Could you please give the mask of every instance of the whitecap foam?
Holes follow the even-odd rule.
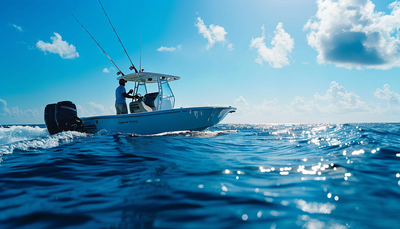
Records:
[[[0,157],[4,154],[10,154],[17,150],[24,151],[28,151],[40,149],[46,149],[56,147],[61,144],[71,142],[74,138],[87,136],[87,134],[73,131],[69,131],[60,133],[50,136],[46,128],[35,127],[27,126],[12,126],[8,128],[0,128]]]
[[[30,126],[11,126],[7,128],[1,127],[0,128],[0,145],[29,140],[38,138],[48,136],[49,134],[46,128],[41,128],[37,126],[34,127]]]
[[[232,130],[214,131],[210,131],[206,130],[208,131],[181,131],[167,132],[151,135],[149,136],[177,136],[194,137],[205,138],[209,138],[224,134],[229,134],[236,133],[239,131],[237,130]]]

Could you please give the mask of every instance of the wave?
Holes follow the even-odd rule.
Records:
[[[50,136],[46,128],[42,128],[38,126],[11,126],[6,128],[0,126],[0,156],[4,154],[10,154],[16,151],[30,151],[40,149],[46,149],[56,147],[62,144],[70,142],[75,138],[80,137],[84,137],[88,134],[78,132],[70,131],[64,132]]]
[[[240,131],[236,130],[229,130],[217,131],[206,130],[202,131],[180,131],[168,132],[151,135],[146,135],[149,136],[173,136],[190,137],[207,138],[211,138],[219,135],[236,133]]]

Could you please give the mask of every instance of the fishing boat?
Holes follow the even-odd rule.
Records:
[[[50,134],[55,134],[64,131],[80,131],[90,133],[96,133],[100,131],[104,131],[110,133],[125,133],[143,135],[148,135],[166,132],[181,131],[201,131],[219,123],[230,113],[235,112],[237,108],[231,107],[205,107],[175,108],[175,98],[169,83],[180,79],[180,77],[165,74],[146,72],[141,68],[141,59],[139,72],[135,67],[125,48],[100,1],[99,2],[102,8],[125,53],[132,65],[128,69],[136,71],[126,75],[122,72],[111,58],[78,19],[72,15],[81,26],[90,36],[95,41],[97,45],[110,60],[113,65],[118,69],[117,75],[121,75],[118,80],[122,79],[135,84],[133,92],[136,96],[129,105],[130,113],[121,115],[108,115],[78,118],[75,104],[69,101],[64,101],[52,104],[48,104],[45,109],[45,113],[44,117],[47,128]],[[158,90],[148,93],[146,84],[157,84]]]
[[[142,72],[126,74],[116,79],[124,79],[128,82],[135,83],[133,95],[138,95],[138,99],[133,99],[129,104],[129,114],[95,116],[78,118],[76,107],[72,102],[66,101],[47,105],[45,109],[45,122],[50,134],[55,134],[64,131],[80,131],[94,134],[100,131],[108,133],[126,133],[140,135],[148,135],[166,132],[181,131],[199,131],[204,130],[221,122],[228,114],[236,111],[235,107],[201,107],[175,108],[175,97],[168,82],[176,81],[181,77],[158,73]],[[147,91],[147,84],[157,84],[158,91],[152,92]]]
[[[221,122],[228,114],[236,111],[235,107],[201,107],[179,108],[174,108],[175,102],[175,97],[168,82],[179,80],[181,77],[164,74],[145,72],[138,72],[119,77],[117,79],[125,79],[126,81],[135,83],[134,90],[135,95],[145,94],[137,99],[132,99],[129,105],[130,114],[118,115],[111,115],[88,117],[81,118],[87,132],[91,133],[95,133],[102,130],[113,133],[129,133],[142,135],[146,135],[167,132],[188,130],[191,131],[198,131],[206,129]],[[158,91],[148,93],[146,84],[156,83]]]

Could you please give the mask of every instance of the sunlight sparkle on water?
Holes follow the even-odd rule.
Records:
[[[296,201],[297,205],[297,208],[301,209],[302,211],[310,213],[329,214],[334,210],[336,209],[335,205],[330,203],[323,203],[311,202],[307,203],[306,201],[300,199]]]
[[[352,155],[360,155],[365,153],[365,151],[361,149],[362,150],[356,150],[352,152]]]
[[[263,166],[260,166],[259,168],[260,172],[264,172],[262,173],[266,172],[270,172],[275,170],[276,169],[272,167],[271,169],[264,169]]]

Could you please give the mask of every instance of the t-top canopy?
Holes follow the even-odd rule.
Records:
[[[144,72],[140,72],[138,73],[134,73],[128,74],[124,76],[118,77],[117,80],[124,79],[127,81],[139,82],[152,83],[156,83],[159,81],[163,80],[167,80],[168,82],[181,79],[177,76],[171,76],[171,75],[156,73]]]

